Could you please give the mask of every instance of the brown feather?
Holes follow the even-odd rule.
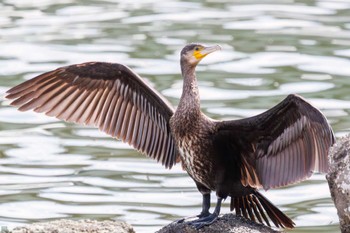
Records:
[[[11,104],[18,106],[20,110],[25,111],[32,109],[39,112],[43,112],[50,116],[55,116],[60,119],[78,123],[96,126],[101,130],[128,143],[149,156],[159,160],[168,168],[172,167],[177,161],[177,157],[174,147],[174,141],[170,132],[163,129],[169,127],[169,120],[175,111],[160,94],[144,82],[144,80],[126,66],[119,64],[95,62],[81,64],[64,67],[45,73],[14,87],[7,91],[7,98],[15,100]],[[165,138],[170,140],[165,146]]]
[[[183,92],[176,113],[162,96],[144,82],[140,77],[127,67],[119,64],[93,62],[63,67],[41,75],[9,90],[8,97],[23,110],[33,109],[51,115],[55,115],[60,119],[97,126],[101,130],[132,145],[135,149],[160,162],[168,168],[172,167],[179,159],[180,154],[183,167],[195,181],[199,190],[203,193],[207,194],[215,190],[219,198],[215,212],[219,213],[221,201],[231,195],[231,206],[237,213],[253,220],[265,221],[269,225],[268,217],[276,226],[293,228],[294,223],[256,190],[261,186],[266,189],[290,184],[306,178],[314,171],[324,171],[328,169],[327,153],[334,140],[334,135],[325,117],[315,108],[300,97],[291,95],[274,107],[264,113],[246,119],[230,121],[213,121],[201,112],[195,70],[199,60],[193,58],[194,52],[202,49],[208,53],[218,50],[219,46],[207,47],[196,44],[190,44],[181,51],[181,68],[184,79]],[[207,204],[203,204],[203,211],[208,208]],[[203,197],[203,203],[209,199]]]
[[[241,174],[243,179],[248,179],[245,181],[241,180],[243,185],[249,184],[253,187],[259,186],[259,181],[265,189],[282,186],[300,181],[310,176],[313,171],[324,171],[328,169],[327,157],[329,148],[335,141],[332,130],[323,114],[300,97],[295,95],[289,95],[286,99],[276,106],[265,112],[257,116],[240,120],[232,121],[223,121],[217,123],[218,133],[217,137],[221,140],[233,145],[232,148],[237,148],[236,141],[247,141],[243,150],[252,152],[247,154],[242,151],[240,156],[245,156],[245,161],[253,166],[258,176],[255,185],[251,185],[252,177],[245,174]],[[237,154],[237,151],[232,151],[232,154]],[[251,147],[246,147],[249,145],[254,145]],[[247,172],[243,168],[242,172]]]

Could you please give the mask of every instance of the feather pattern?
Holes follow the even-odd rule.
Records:
[[[328,160],[327,158],[330,146],[336,141],[332,130],[323,114],[302,98],[296,95],[289,95],[286,99],[274,107],[259,115],[241,120],[227,121],[217,122],[217,137],[229,144],[238,144],[242,146],[240,155],[237,155],[237,151],[232,151],[230,156],[242,156],[241,163],[244,168],[241,168],[241,181],[244,186],[249,185],[253,187],[259,187],[263,186],[264,189],[275,188],[300,181],[310,176],[314,171],[323,172],[328,172]],[[253,174],[257,174],[257,180]],[[234,146],[231,148],[238,148]]]
[[[231,197],[231,209],[235,209],[237,214],[270,225],[270,221],[278,227],[294,228],[294,222],[258,192],[257,187],[271,188],[282,186],[302,180],[311,175],[313,171],[327,172],[328,168],[328,152],[335,139],[331,128],[323,114],[297,95],[290,95],[280,103],[266,112],[250,118],[230,121],[215,121],[204,115],[201,111],[195,68],[199,61],[208,54],[218,50],[219,46],[206,47],[198,44],[188,44],[181,52],[181,69],[184,80],[182,94],[176,113],[163,97],[150,87],[136,74],[124,65],[98,62],[92,62],[64,67],[40,75],[9,90],[6,98],[13,99],[12,105],[18,106],[19,110],[26,111],[31,109],[64,120],[97,127],[102,131],[131,145],[138,150],[170,168],[181,159],[182,166],[196,182],[197,187],[203,195],[203,211],[209,209],[207,194],[215,190],[219,200],[214,213],[198,221],[199,227],[210,224],[220,211],[222,200]]]
[[[131,145],[136,149],[160,162],[170,169],[176,162],[177,157],[174,140],[170,132],[169,121],[174,112],[173,107],[157,92],[145,83],[143,79],[126,66],[114,63],[88,62],[64,67],[45,73],[14,87],[8,91],[6,98],[13,99],[12,105],[16,106],[22,111],[33,109],[37,112],[43,112],[50,116],[54,116],[63,120],[97,127],[102,131]]]

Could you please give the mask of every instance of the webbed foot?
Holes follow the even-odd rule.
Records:
[[[180,220],[176,220],[172,223],[176,224],[179,223],[184,223],[182,222],[188,221],[190,224],[190,222],[204,218],[210,215],[210,212],[208,211],[203,211],[198,215],[184,218],[178,219]],[[193,219],[195,218],[199,218],[191,221],[189,220]]]
[[[198,230],[199,229],[205,226],[211,225],[213,223],[218,219],[218,215],[215,213],[213,213],[201,218],[191,221],[188,222],[188,224],[192,226]]]

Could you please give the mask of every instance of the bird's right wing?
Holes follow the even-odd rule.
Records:
[[[131,145],[136,149],[158,161],[170,169],[176,162],[177,156],[174,141],[169,128],[169,120],[174,111],[173,107],[155,90],[146,84],[144,80],[129,68],[121,64],[98,62],[89,62],[59,68],[40,75],[8,90],[6,98],[15,100],[10,104],[18,107],[22,111],[33,109],[37,112],[43,112],[49,116],[53,116],[63,120],[97,127],[102,131]]]

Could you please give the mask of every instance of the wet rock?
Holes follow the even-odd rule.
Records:
[[[162,228],[161,230],[157,231],[157,233],[195,233],[199,232],[204,233],[221,233],[225,232],[246,233],[266,233],[279,232],[272,229],[264,225],[256,223],[239,216],[230,213],[220,216],[218,220],[211,225],[210,226],[206,226],[198,230],[197,230],[185,223],[172,223]]]
[[[333,147],[330,152],[330,170],[327,176],[328,183],[330,188],[332,198],[336,206],[340,223],[341,233],[350,233],[350,135],[345,136],[345,137],[338,139],[337,143]]]
[[[61,220],[57,220],[48,222],[36,223],[31,224],[23,227],[18,227],[9,232],[12,233],[135,233],[131,225],[124,222],[108,220],[104,221],[88,220],[90,219],[80,220],[76,221],[67,219],[63,219]]]

